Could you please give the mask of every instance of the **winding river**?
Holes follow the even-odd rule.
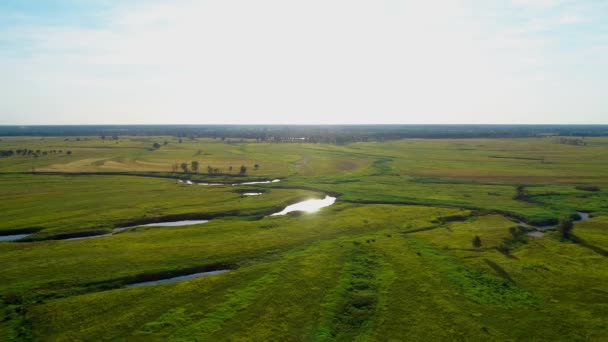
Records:
[[[72,241],[106,237],[128,230],[139,227],[173,227],[184,226],[208,223],[210,220],[181,220],[179,221],[159,222],[121,227],[113,229],[112,233],[63,239],[63,241]],[[281,211],[268,216],[278,216],[287,214],[294,211],[313,212],[317,211],[322,208],[329,206],[335,203],[336,197],[326,195],[324,199],[312,199],[299,202],[288,206]],[[32,234],[22,234],[18,235],[0,236],[0,241],[13,241]],[[248,193],[243,193],[244,196],[254,196],[261,195],[261,192],[252,192]]]
[[[162,284],[167,283],[171,283],[179,281],[188,280],[197,278],[211,276],[229,272],[230,270],[225,269],[223,270],[219,270],[204,272],[196,273],[188,275],[173,277],[159,280],[134,283],[126,286],[130,288],[133,287],[138,287],[142,286]]]
[[[0,236],[0,241],[13,241],[18,240],[24,238],[33,234],[33,233],[29,234],[17,234]]]
[[[190,180],[181,180],[182,179],[178,180],[178,184],[179,183],[191,185],[213,186],[231,186],[250,185],[263,184],[276,183],[281,181],[280,179],[276,179],[263,181],[252,181],[248,182],[232,183],[216,183],[198,182],[194,182]]]

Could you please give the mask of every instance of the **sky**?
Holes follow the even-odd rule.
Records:
[[[362,124],[374,123],[427,124],[499,123],[520,124],[608,124],[608,0],[338,0],[172,0],[0,0],[0,125],[65,124]]]

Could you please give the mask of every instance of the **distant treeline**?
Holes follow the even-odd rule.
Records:
[[[43,151],[39,150],[23,149],[17,149],[15,150],[0,150],[0,157],[24,156],[32,156],[37,158],[42,155],[45,156],[51,154],[63,153],[63,150],[51,150]],[[73,153],[70,150],[66,151],[67,156]]]
[[[88,125],[74,126],[0,126],[0,136],[102,136],[107,137],[130,136],[157,136],[164,135],[185,138],[246,139],[253,139],[257,141],[286,143],[293,142],[343,143],[365,141],[377,141],[407,138],[503,138],[557,136],[587,137],[592,136],[608,136],[608,125]]]

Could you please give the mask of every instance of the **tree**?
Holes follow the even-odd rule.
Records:
[[[168,141],[164,141],[163,145],[168,145]]]
[[[71,155],[72,153],[71,149],[70,151],[69,149],[66,153],[67,155]]]
[[[199,162],[197,161],[192,161],[191,164],[191,168],[192,172],[197,173],[198,173],[199,166]]]
[[[259,164],[255,164],[254,167],[255,170],[257,171],[259,168]]]
[[[473,239],[472,242],[472,244],[474,248],[478,248],[481,247],[482,243],[480,237],[476,235]]]
[[[158,143],[156,141],[153,145],[153,148],[156,149],[160,148],[162,146]]]
[[[173,163],[171,167],[173,173],[177,172],[179,168],[179,164],[177,163]]]
[[[178,142],[180,145],[183,141],[184,140],[180,138],[178,141]]]
[[[518,185],[516,188],[516,194],[514,197],[515,200],[525,201],[527,198],[525,191],[525,186],[523,185]]]
[[[207,167],[207,172],[208,174],[212,174],[213,172],[213,168],[210,166]]]
[[[247,167],[243,165],[241,165],[239,173],[242,175],[245,175],[247,172]]]
[[[188,171],[188,164],[184,162],[180,164],[180,166],[184,173],[187,173]]]
[[[232,172],[233,168],[232,166],[229,166],[228,170],[230,174]]]
[[[567,217],[562,217],[559,221],[558,225],[558,229],[563,239],[569,239],[571,236],[571,232],[573,228],[573,222],[571,218]]]

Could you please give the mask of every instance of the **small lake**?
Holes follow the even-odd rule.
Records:
[[[196,273],[188,275],[169,278],[153,281],[149,281],[131,284],[126,287],[135,287],[153,285],[176,282],[180,281],[193,279],[203,277],[211,276],[220,274],[225,273],[231,271],[226,269],[227,270],[220,270],[205,272]]]
[[[33,234],[15,234],[13,235],[8,235],[0,236],[0,241],[13,241],[21,239],[31,235]]]
[[[308,213],[317,211],[322,208],[329,206],[335,203],[337,197],[328,196],[326,195],[324,199],[314,199],[308,200],[290,205],[281,211],[273,214],[269,216],[285,215],[291,212],[298,211],[308,212]]]

